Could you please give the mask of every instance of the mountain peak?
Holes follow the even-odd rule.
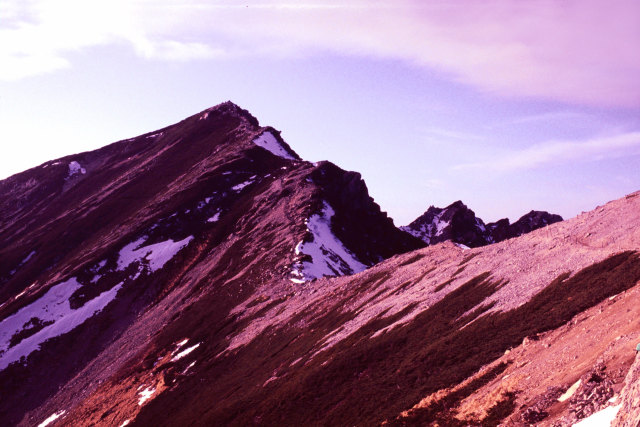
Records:
[[[229,100],[211,107],[195,115],[204,121],[212,114],[217,114],[231,116],[244,119],[252,125],[255,126],[259,126],[259,122],[257,118],[252,115],[248,110],[244,109],[233,102]]]
[[[410,224],[401,228],[405,231],[419,238],[428,244],[434,244],[449,240],[466,246],[473,247],[483,246],[487,244],[494,243],[530,232],[538,228],[557,222],[562,221],[562,217],[543,211],[530,211],[512,225],[507,218],[486,225],[480,218],[459,199],[445,208],[429,207],[426,212]]]

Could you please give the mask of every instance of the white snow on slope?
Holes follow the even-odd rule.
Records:
[[[431,223],[425,224],[420,224],[419,229],[414,229],[407,226],[401,226],[400,229],[424,241],[425,243],[430,244],[432,239],[437,236],[439,236],[444,232],[445,228],[449,226],[451,222],[447,221],[441,220],[441,218],[446,211],[445,210],[435,215]]]
[[[250,179],[242,183],[236,185],[232,187],[232,190],[238,192],[240,191],[249,185],[253,183],[253,180]]]
[[[573,427],[606,427],[610,426],[612,422],[615,418],[622,405],[616,406],[610,406],[603,409],[597,412],[575,424],[573,424]]]
[[[296,277],[289,280],[298,283],[320,277],[353,274],[364,270],[368,267],[362,263],[349,251],[345,248],[340,240],[332,233],[330,225],[335,212],[325,201],[321,213],[311,216],[307,222],[307,228],[313,237],[311,242],[300,242],[295,249],[296,255],[307,255],[311,257],[311,261],[306,260],[295,263],[292,273]]]
[[[183,248],[188,245],[194,237],[190,236],[176,243],[172,239],[162,242],[145,246],[140,246],[145,242],[146,238],[141,238],[127,245],[120,250],[118,262],[118,270],[122,271],[131,264],[137,261],[139,262],[146,261],[152,273],[160,269]]]
[[[207,222],[212,223],[217,222],[219,219],[220,215],[220,211],[217,211],[213,216],[207,219]]]
[[[75,310],[70,307],[69,298],[81,286],[74,277],[54,286],[42,297],[0,322],[0,370],[4,369],[11,363],[17,361],[35,351],[40,349],[41,344],[50,339],[69,332],[102,310],[110,302],[115,298],[123,283],[121,283],[102,293]],[[34,317],[43,322],[54,322],[10,348],[9,344],[12,336],[18,332],[34,326],[30,322]]]
[[[21,262],[20,265],[23,265],[27,263],[36,253],[35,249],[34,251],[30,252]]]
[[[172,363],[186,356],[200,346],[200,343],[195,344],[195,345],[188,348],[182,351],[176,355],[171,359]]]
[[[265,132],[252,141],[253,143],[265,149],[275,155],[282,158],[290,160],[297,160],[281,145],[273,134],[269,132]]]
[[[9,275],[11,276],[19,269],[31,259],[36,253],[35,249],[34,251],[30,252],[19,264],[16,268],[10,271]]]
[[[436,236],[440,236],[444,230],[449,224],[449,222],[441,220],[441,218],[445,211],[444,211],[437,215],[436,215],[433,222],[436,229],[435,237]]]
[[[72,161],[73,162],[70,162],[68,168],[69,166],[68,178],[72,177],[78,174],[86,174],[86,169],[81,166],[77,161]]]
[[[66,413],[66,412],[67,411],[63,410],[53,414],[46,419],[41,423],[37,426],[40,427],[45,427],[53,422],[60,417]]]
[[[148,387],[140,392],[139,395],[138,405],[141,406],[148,400],[152,397],[156,390],[156,389],[152,387]]]

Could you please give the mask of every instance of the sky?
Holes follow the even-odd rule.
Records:
[[[308,161],[329,160],[345,169],[360,172],[376,202],[400,225],[408,224],[431,205],[443,207],[460,199],[488,223],[507,216],[513,221],[530,210],[546,210],[568,218],[640,189],[640,2],[633,0],[456,0],[366,0],[228,1],[180,0],[3,0],[0,4],[0,179],[58,157],[93,149],[169,125],[228,99],[248,110],[263,124],[275,127],[298,154]]]

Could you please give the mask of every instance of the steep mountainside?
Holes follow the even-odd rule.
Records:
[[[422,240],[428,245],[450,241],[469,247],[477,247],[519,236],[534,230],[556,222],[562,221],[562,217],[542,211],[531,211],[512,224],[505,218],[493,223],[485,224],[480,218],[476,217],[474,212],[461,202],[457,201],[444,208],[439,208],[432,206],[422,215],[407,226],[399,227],[403,230]]]
[[[637,388],[623,386],[640,341],[640,193],[635,193],[579,216],[491,245],[469,249],[447,242],[429,246],[396,228],[369,196],[360,176],[325,162],[313,164],[300,160],[274,129],[262,126],[247,112],[227,102],[161,130],[97,150],[49,162],[0,183],[0,425],[138,426],[283,425],[569,425],[592,415],[635,416],[627,409]]]
[[[0,420],[32,424],[32,413],[64,385],[74,392],[89,393],[155,342],[154,334],[172,329],[169,325],[196,322],[223,343],[222,326],[234,317],[228,313],[266,283],[292,292],[308,280],[327,275],[352,274],[392,255],[422,246],[420,241],[399,231],[368,195],[366,187],[358,174],[343,171],[327,161],[316,165],[301,161],[273,128],[260,127],[255,117],[227,102],[167,128],[94,151],[52,161],[0,182],[0,389],[13,392],[0,400]]]

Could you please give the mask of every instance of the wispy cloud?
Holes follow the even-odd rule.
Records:
[[[172,61],[188,61],[198,59],[207,59],[226,56],[226,52],[222,49],[215,49],[207,44],[195,42],[181,42],[173,40],[157,41],[146,39],[139,39],[135,42],[134,47],[138,54],[147,59],[154,59]]]
[[[589,120],[594,120],[595,117],[585,112],[568,110],[557,110],[536,114],[526,115],[507,120],[502,122],[491,125],[490,128],[508,126],[522,124],[536,124],[554,122],[560,122],[565,123],[569,121],[579,121],[583,122]]]
[[[356,0],[330,1],[259,1],[206,3],[199,0],[158,0],[154,2],[139,0],[59,0],[55,2],[44,0],[4,0],[0,20],[0,78],[11,79],[56,70],[69,65],[69,53],[94,46],[126,42],[145,58],[180,61],[239,55],[306,55],[315,49],[328,50],[344,54],[399,59],[424,67],[440,70],[459,82],[501,95],[536,97],[581,104],[640,107],[640,58],[638,54],[640,35],[640,3],[634,0],[607,2],[599,0],[579,0],[523,2],[519,0],[494,0],[487,2],[464,0],[453,2],[406,0],[387,2]],[[153,48],[140,48],[140,40],[146,40]]]
[[[453,167],[454,170],[462,170],[477,169],[502,173],[540,168],[547,166],[579,161],[598,161],[632,155],[640,155],[640,132],[629,132],[608,136],[592,138],[585,140],[553,141],[537,144],[521,150],[509,152],[491,159],[474,163],[461,164]]]
[[[486,139],[481,135],[473,133],[435,127],[423,128],[422,131],[427,138],[432,141],[439,140],[452,141],[450,140],[469,141],[477,141]]]

